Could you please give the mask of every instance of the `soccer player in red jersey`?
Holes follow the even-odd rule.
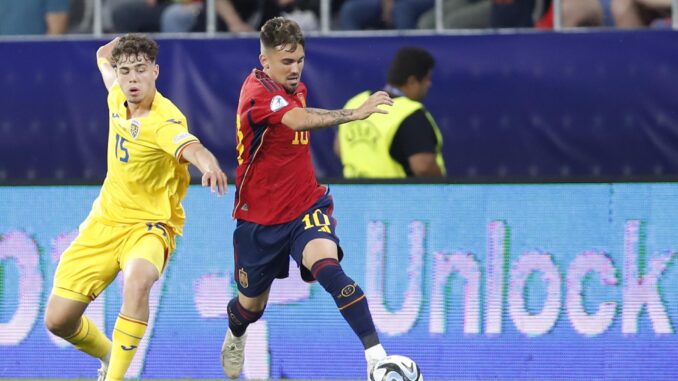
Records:
[[[328,188],[317,183],[310,154],[310,130],[367,118],[374,113],[388,113],[378,106],[394,104],[388,94],[382,91],[374,93],[357,109],[330,110],[306,108],[307,88],[301,81],[305,55],[303,36],[296,22],[282,18],[273,18],[263,25],[260,36],[261,48],[260,61],[264,70],[254,69],[242,86],[237,113],[237,147],[238,161],[235,202],[233,216],[237,221],[234,237],[235,270],[239,294],[228,303],[229,327],[222,347],[221,360],[225,373],[232,378],[238,377],[242,369],[247,326],[258,320],[263,314],[273,280],[288,277],[290,255],[295,260],[305,281],[317,281],[334,299],[341,313],[363,344],[369,372],[376,362],[386,354],[380,343],[363,290],[343,271],[339,261],[344,257],[335,232],[336,220],[332,217],[333,203]]]

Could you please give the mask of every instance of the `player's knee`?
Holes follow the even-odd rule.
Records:
[[[145,260],[137,260],[131,262],[125,270],[124,279],[124,291],[125,299],[130,298],[134,300],[138,300],[147,299],[150,294],[152,287],[159,277],[158,271],[153,264]]]
[[[126,301],[140,301],[147,300],[150,294],[152,287],[155,282],[155,279],[151,277],[138,276],[134,276],[134,274],[129,274],[131,275],[125,277],[124,286],[124,297]]]
[[[77,330],[79,323],[79,318],[75,319],[67,316],[63,314],[60,314],[48,308],[45,313],[44,322],[46,328],[53,334],[59,337],[67,337],[72,335]]]
[[[337,306],[341,308],[350,305],[357,300],[364,298],[364,294],[361,288],[348,276],[344,272],[337,260],[331,258],[327,258],[316,262],[312,267],[311,272],[325,290],[332,295],[336,302]]]

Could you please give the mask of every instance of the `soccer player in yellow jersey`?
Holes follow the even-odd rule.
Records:
[[[181,235],[185,216],[180,202],[186,193],[189,182],[188,163],[195,165],[202,173],[202,185],[221,195],[226,191],[226,178],[214,156],[188,131],[186,118],[176,106],[155,89],[160,67],[156,63],[158,47],[155,41],[141,35],[124,35],[97,49],[97,62],[108,93],[109,118],[108,167],[106,179],[89,215],[79,228],[79,235],[61,256],[54,279],[54,284],[45,315],[45,324],[50,331],[70,342],[78,349],[102,361],[98,380],[122,380],[145,332],[149,314],[149,297],[152,286],[159,278],[175,245],[175,235]],[[112,334],[112,342],[83,314],[88,305],[113,281],[119,271],[124,272],[123,303]]]

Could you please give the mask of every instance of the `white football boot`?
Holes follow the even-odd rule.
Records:
[[[240,376],[244,362],[244,351],[247,335],[247,331],[240,337],[235,337],[232,333],[230,329],[228,329],[221,350],[221,364],[224,371],[227,376],[232,379],[237,378]]]
[[[97,381],[105,381],[107,373],[107,368],[106,364],[102,363],[102,365],[97,371]]]
[[[371,379],[371,374],[377,362],[387,356],[386,352],[381,344],[379,344],[365,350],[365,355],[367,363],[367,380],[370,381]]]

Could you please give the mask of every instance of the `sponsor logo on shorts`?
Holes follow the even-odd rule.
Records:
[[[124,346],[126,345],[121,345],[121,349],[123,349],[125,351],[130,351],[136,349],[137,347],[136,345],[132,345],[128,347]]]
[[[239,281],[240,285],[244,288],[248,288],[248,275],[244,269],[240,267],[239,272]]]

